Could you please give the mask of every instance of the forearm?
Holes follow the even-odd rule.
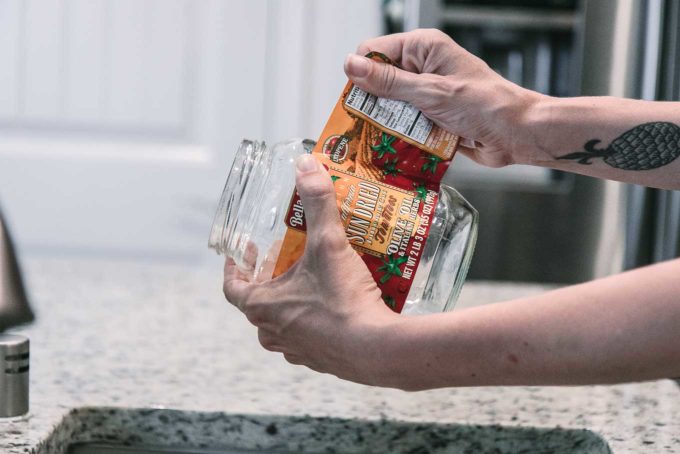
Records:
[[[529,109],[525,119],[527,132],[517,145],[515,152],[519,162],[609,179],[661,188],[680,189],[680,102],[654,102],[606,97],[559,98],[543,97]]]
[[[401,317],[388,329],[387,344],[379,362],[384,385],[413,390],[455,386],[513,385],[576,385],[636,381],[680,376],[680,282],[677,278],[680,268],[680,259],[583,284],[564,288],[538,296],[450,313],[409,318]]]

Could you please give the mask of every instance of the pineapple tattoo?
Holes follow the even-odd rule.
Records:
[[[588,141],[584,146],[584,151],[575,152],[557,158],[560,159],[577,160],[579,164],[590,165],[592,159],[601,158],[609,166],[624,170],[649,170],[658,168],[668,164],[680,156],[680,126],[666,122],[655,122],[638,125],[615,139],[605,148],[595,148],[601,141],[597,139]]]

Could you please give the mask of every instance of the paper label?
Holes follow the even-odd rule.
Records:
[[[455,152],[458,138],[435,125],[410,104],[375,97],[348,83],[336,105],[312,153],[327,168],[335,186],[338,209],[349,242],[361,256],[383,294],[383,299],[396,313],[401,311],[406,300],[428,236],[438,198],[439,183]],[[274,277],[288,270],[304,252],[306,223],[302,204],[296,192],[292,197],[285,221],[288,227],[274,271]]]

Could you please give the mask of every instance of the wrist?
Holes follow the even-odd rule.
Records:
[[[382,387],[404,389],[405,385],[404,365],[408,370],[408,360],[404,355],[402,347],[409,324],[413,317],[409,317],[397,314],[388,309],[389,313],[377,318],[372,316],[370,322],[361,328],[366,335],[360,337],[362,340],[356,344],[357,352],[357,366],[362,372],[366,384]]]
[[[513,162],[517,164],[541,166],[550,159],[546,145],[546,140],[550,133],[554,104],[560,100],[534,91],[521,88],[518,94],[517,107],[511,118],[507,120],[513,125],[509,128],[510,148]]]
[[[482,354],[490,343],[478,335],[480,331],[471,320],[450,313],[413,316],[398,316],[377,333],[381,346],[373,363],[371,371],[373,380],[370,384],[377,386],[395,388],[407,391],[417,391],[454,386],[475,386],[492,383],[491,373],[483,373],[488,367],[489,360]],[[491,350],[496,351],[498,346],[494,345]]]
[[[427,341],[429,329],[429,321],[438,315],[416,316],[408,316],[393,314],[395,316],[379,328],[376,332],[377,339],[375,345],[380,346],[373,351],[374,355],[369,368],[371,375],[371,385],[408,391],[419,391],[437,387],[437,378],[434,374],[433,366],[436,362],[428,348]]]

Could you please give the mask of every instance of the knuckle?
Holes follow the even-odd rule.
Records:
[[[370,38],[361,42],[356,49],[356,53],[359,55],[364,55],[374,50],[380,41],[380,38]]]
[[[424,37],[428,36],[433,30],[434,29],[428,28],[419,28],[408,32],[410,35],[416,39],[421,39]]]
[[[261,346],[266,350],[270,351],[274,351],[275,349],[275,343],[273,337],[265,332],[261,330],[258,330],[258,340]]]
[[[422,389],[424,388],[411,384],[405,384],[395,387],[398,389],[404,392],[413,393],[424,390]]]
[[[264,324],[267,319],[266,312],[263,308],[261,304],[248,304],[243,307],[243,312],[247,319],[250,323],[256,326],[260,326]]]
[[[260,344],[263,349],[274,353],[275,349],[272,344],[268,341],[260,341]]]
[[[416,107],[430,114],[435,114],[443,110],[452,102],[457,95],[456,88],[449,78],[442,76],[431,74],[421,74],[419,77],[423,78],[424,83],[420,84],[421,93],[415,98],[418,99]]]
[[[302,360],[298,357],[293,355],[288,354],[284,354],[284,359],[289,363],[295,365],[303,365],[303,364]]]
[[[339,228],[335,228],[338,226],[333,226],[334,228],[324,228],[316,235],[308,239],[313,250],[326,251],[330,253],[336,253],[345,249],[348,245],[347,239],[343,231]]]
[[[370,52],[370,44],[369,46],[370,41],[367,41],[363,42],[357,47],[356,52],[357,55],[364,55]]]
[[[451,41],[450,37],[440,30],[435,28],[428,28],[424,29],[419,29],[412,32],[414,35],[414,40],[420,45],[425,44],[431,46],[439,44],[447,41]]]
[[[439,44],[445,43],[448,44],[452,42],[451,37],[442,31],[438,29],[428,29],[427,31],[430,37],[434,43]]]
[[[443,76],[433,75],[429,75],[429,80],[427,84],[433,92],[431,96],[438,98],[445,98],[451,96],[452,92],[457,92],[456,87],[449,78]]]
[[[454,96],[461,96],[469,91],[469,84],[466,79],[461,77],[461,78],[452,79],[450,78],[441,78],[446,80],[446,86],[447,94]]]
[[[258,292],[254,292],[254,295],[248,298],[242,305],[242,311],[250,323],[256,326],[260,326],[266,323],[270,317],[268,305],[265,299],[260,296]]]
[[[495,168],[499,168],[507,166],[512,164],[512,160],[506,156],[502,154],[493,154],[489,155],[485,153],[480,152],[479,150],[475,150],[475,154],[479,161],[480,162],[489,167]]]
[[[334,228],[332,229],[326,229],[322,234],[323,243],[327,249],[331,252],[336,252],[341,251],[347,248],[348,244],[347,238],[343,231],[338,228]]]
[[[226,300],[230,303],[238,307],[240,302],[238,301],[237,294],[233,289],[233,283],[229,281],[225,281],[223,284],[223,293]]]
[[[307,199],[311,199],[324,201],[332,197],[335,198],[334,189],[330,177],[322,176],[309,176],[302,178],[298,183],[298,191],[302,190]]]

